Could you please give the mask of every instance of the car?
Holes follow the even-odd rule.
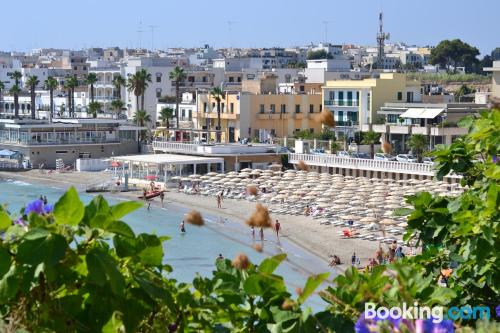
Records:
[[[396,156],[396,160],[400,162],[411,163],[416,163],[417,161],[417,159],[411,155],[409,154],[400,154]]]
[[[434,160],[436,158],[432,157],[424,157],[422,160],[423,163],[426,164],[433,164],[435,163]]]
[[[326,154],[325,150],[321,148],[316,148],[318,149],[313,149],[309,152],[312,154]]]
[[[352,158],[363,159],[370,159],[370,155],[366,153],[356,152],[352,153],[351,156]]]
[[[349,153],[346,151],[339,151],[336,153],[337,157],[350,157]]]
[[[374,160],[389,161],[396,161],[396,159],[395,157],[388,154],[382,153],[376,153],[373,158]]]

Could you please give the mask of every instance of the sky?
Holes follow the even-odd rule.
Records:
[[[384,30],[390,33],[390,42],[404,42],[409,45],[436,45],[440,40],[458,38],[478,48],[483,55],[488,54],[496,47],[500,47],[500,28],[495,23],[500,12],[500,0],[331,0],[300,1],[296,0],[186,0],[182,1],[164,0],[81,0],[77,1],[59,0],[2,0],[1,10],[3,14],[0,26],[0,51],[28,51],[34,48],[70,48],[75,49],[112,46],[163,49],[170,47],[194,47],[209,44],[215,47],[284,47],[310,44],[325,40],[325,21],[328,41],[335,44],[349,44],[374,45],[378,26],[378,13],[382,10],[384,14]]]

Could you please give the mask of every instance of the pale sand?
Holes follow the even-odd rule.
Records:
[[[367,264],[369,258],[373,256],[379,245],[377,242],[358,239],[343,239],[338,234],[343,228],[326,225],[320,225],[318,220],[303,216],[271,214],[273,220],[278,219],[282,225],[281,236],[285,237],[308,252],[319,257],[327,262],[331,260],[330,256],[334,254],[339,256],[343,264],[337,267],[341,270],[345,269],[350,263],[353,252],[360,258],[362,266]],[[189,195],[178,193],[176,189],[170,189],[166,196],[166,201],[189,209],[193,208],[205,212],[244,223],[245,219],[250,216],[255,208],[255,203],[244,200],[225,199],[222,205],[223,209],[218,209],[215,198],[196,195]],[[41,173],[37,170],[31,170],[22,172],[0,172],[0,178],[22,180],[65,188],[73,184],[78,190],[84,191],[87,184],[93,184],[110,179],[112,173],[96,172]],[[116,194],[131,199],[136,199],[140,192],[130,192]],[[386,250],[388,245],[381,246]],[[159,204],[158,198],[155,204]],[[269,229],[267,233],[273,232]]]

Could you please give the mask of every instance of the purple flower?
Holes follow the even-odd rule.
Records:
[[[356,333],[369,333],[373,332],[376,327],[376,323],[378,320],[377,318],[373,319],[368,319],[365,317],[365,313],[363,313],[359,318],[356,323],[354,327]]]
[[[497,156],[498,155],[494,154],[492,156],[492,162],[496,164],[497,162]]]
[[[24,227],[27,225],[25,221],[20,217],[18,219],[14,221],[14,225],[16,225],[16,224],[21,226]]]
[[[418,319],[417,321],[416,319],[416,324],[417,332],[428,333],[454,333],[454,326],[452,321],[450,320],[444,320],[438,323],[434,323],[432,319],[425,319],[427,320]]]
[[[24,215],[29,215],[30,213],[43,214],[48,214],[52,212],[53,210],[53,205],[48,204],[44,205],[43,201],[39,199],[37,199],[27,205],[25,208]]]
[[[43,201],[39,199],[36,200],[28,204],[25,208],[25,215],[29,215],[30,213],[43,214],[44,212],[44,208]]]
[[[495,309],[497,317],[500,317],[500,305],[498,305]]]

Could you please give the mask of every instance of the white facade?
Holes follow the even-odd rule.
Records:
[[[15,84],[14,80],[9,77],[9,73],[16,71],[21,72],[22,76],[20,83],[20,89],[26,89],[26,83],[28,76],[33,75],[37,76],[37,77],[40,82],[37,88],[42,88],[44,84],[44,81],[48,78],[50,69],[45,68],[0,68],[0,81],[4,82],[5,90],[9,89]]]

